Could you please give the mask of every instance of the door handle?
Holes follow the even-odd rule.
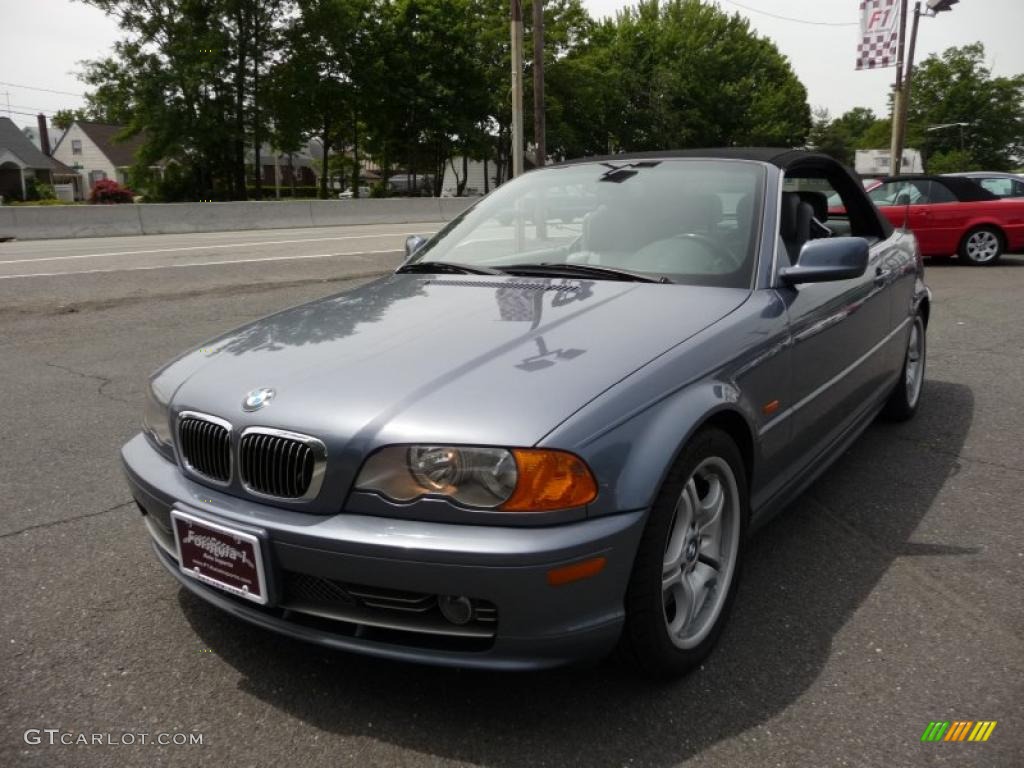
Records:
[[[876,267],[874,281],[875,286],[881,286],[888,282],[889,277],[892,273],[891,270],[884,270],[880,267]]]

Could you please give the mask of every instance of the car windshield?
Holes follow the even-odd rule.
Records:
[[[615,271],[678,283],[744,288],[751,286],[756,252],[756,232],[765,186],[765,168],[753,162],[704,160],[623,160],[588,162],[532,171],[506,184],[443,229],[414,256],[417,271],[428,271],[430,262],[465,266],[468,271],[497,271],[510,273],[539,274],[545,269],[584,272],[590,266],[588,279],[615,279]]]

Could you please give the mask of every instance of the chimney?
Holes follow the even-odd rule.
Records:
[[[48,133],[47,120],[44,114],[40,113],[37,117],[40,145],[41,150],[48,158],[51,154],[51,148]]]

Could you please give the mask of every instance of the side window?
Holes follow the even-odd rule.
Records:
[[[920,202],[925,202],[934,204],[949,203],[953,203],[958,201],[956,197],[943,183],[935,181],[917,182],[925,186],[924,199]]]
[[[877,219],[874,210],[865,204],[859,185],[843,177],[834,177],[826,172],[807,177],[787,175],[783,185],[783,192],[799,194],[801,201],[810,205],[813,213],[810,223],[809,239],[855,236],[877,239],[881,233],[877,231]]]
[[[925,201],[921,190],[917,185],[903,181],[894,181],[879,185],[868,193],[873,202],[880,207],[911,204],[919,204]]]
[[[993,177],[978,179],[977,181],[983,188],[997,196],[1002,198],[1017,197],[1024,197],[1024,183],[1010,178]]]

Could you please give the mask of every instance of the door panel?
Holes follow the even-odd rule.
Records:
[[[869,264],[864,276],[851,280],[804,285],[780,290],[789,315],[792,356],[791,416],[794,450],[802,455],[796,462],[801,466],[819,453],[831,442],[874,400],[890,372],[884,341],[891,328],[891,295],[888,289],[896,278],[893,268],[890,241],[872,248]]]

